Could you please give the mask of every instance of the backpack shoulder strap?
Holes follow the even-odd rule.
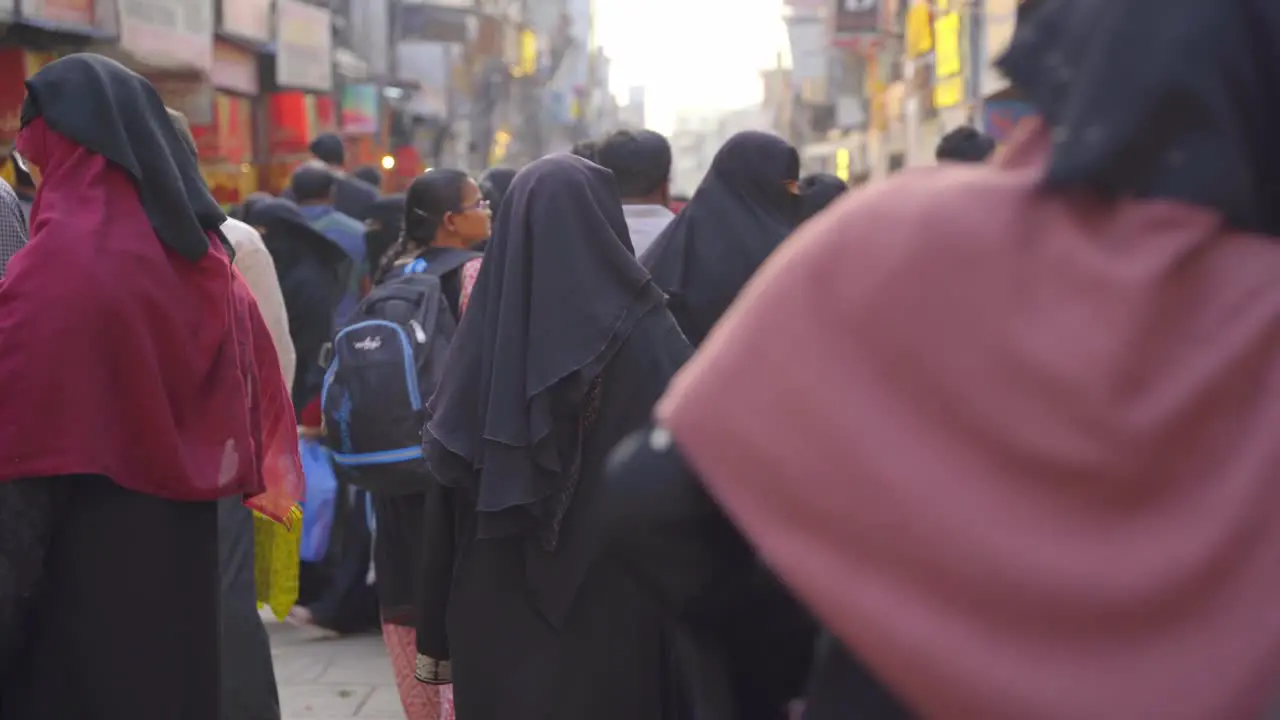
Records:
[[[468,262],[472,260],[483,256],[483,254],[475,251],[458,249],[447,249],[426,260],[425,272],[438,277],[446,275],[460,268]]]

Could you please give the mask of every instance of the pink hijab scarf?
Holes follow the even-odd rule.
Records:
[[[1165,201],[1092,202],[1042,190],[1049,150],[1048,130],[1032,120],[995,165],[913,171],[847,196],[788,240],[756,277],[661,402],[657,413],[710,491],[788,585],[873,673],[923,718],[948,720],[1254,720],[1280,686],[1280,412],[1280,256],[1276,239],[1228,230],[1215,212]]]

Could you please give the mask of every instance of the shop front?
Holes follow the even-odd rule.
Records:
[[[258,57],[251,51],[221,39],[215,42],[213,67],[210,76],[210,88],[212,96],[212,112],[208,123],[193,126],[202,172],[216,199],[225,207],[240,203],[258,188],[258,174],[255,163],[255,106],[259,92]]]
[[[285,188],[294,169],[309,159],[308,144],[319,134],[339,131],[339,119],[332,95],[334,79],[331,18],[328,10],[297,0],[276,0],[276,50],[271,90],[267,98],[268,120],[266,171],[261,186],[269,192],[278,193]]]

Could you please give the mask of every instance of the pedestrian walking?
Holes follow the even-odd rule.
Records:
[[[555,155],[532,163],[517,174],[502,205],[481,273],[450,352],[442,383],[428,407],[426,452],[436,483],[428,496],[422,604],[418,616],[418,678],[429,683],[453,683],[458,716],[470,720],[552,717],[562,720],[646,720],[668,716],[680,701],[680,679],[671,673],[667,658],[679,629],[667,625],[656,604],[638,595],[625,570],[597,552],[604,536],[597,494],[607,450],[643,422],[673,371],[687,358],[690,349],[664,304],[664,297],[633,256],[616,184],[608,170],[569,155]]]
[[[656,455],[681,455],[720,507],[837,639],[844,678],[809,697],[810,717],[1075,720],[1079,718],[1259,718],[1274,710],[1280,646],[1280,528],[1272,511],[1280,502],[1280,399],[1271,390],[1280,380],[1280,216],[1273,198],[1280,175],[1280,148],[1275,133],[1280,5],[1262,0],[1164,2],[1156,15],[1134,4],[1048,0],[1023,19],[1000,66],[1039,113],[1021,124],[1000,156],[985,164],[921,169],[864,189],[800,231],[765,266],[657,407],[658,429],[630,447],[652,469]],[[650,493],[684,492],[666,483],[649,471]],[[826,691],[844,689],[842,704]]]
[[[145,79],[104,56],[75,54],[51,63],[29,79],[16,146],[39,185],[29,245],[10,262],[0,293],[0,382],[7,390],[0,399],[0,527],[0,558],[7,569],[1,595],[0,719],[61,718],[160,720],[218,720],[220,707],[220,623],[217,500],[230,496],[245,498],[252,508],[284,523],[294,517],[302,486],[292,413],[271,336],[246,286],[237,279],[220,227],[225,220],[156,92]]]

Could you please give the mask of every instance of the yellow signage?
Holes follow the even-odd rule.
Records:
[[[905,39],[908,56],[916,59],[933,51],[933,34],[931,24],[931,14],[929,4],[923,0],[915,0],[908,11],[905,24]]]
[[[850,151],[846,148],[839,148],[836,153],[835,160],[836,165],[835,172],[836,176],[847,183],[850,177]]]
[[[962,104],[965,96],[962,51],[961,31],[962,21],[959,13],[955,11],[948,11],[939,15],[933,23],[935,80],[934,87],[934,106],[940,110]]]
[[[517,66],[513,70],[513,74],[518,77],[525,77],[534,75],[538,68],[538,41],[536,33],[528,29],[522,29],[519,35],[519,58]]]

